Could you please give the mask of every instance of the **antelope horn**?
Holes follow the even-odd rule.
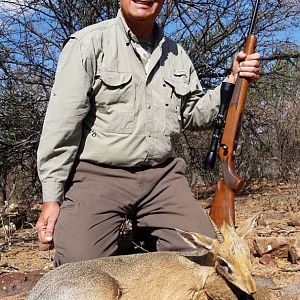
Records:
[[[210,221],[216,234],[216,237],[219,243],[223,243],[224,241],[224,237],[220,230],[214,222],[209,215],[210,214],[207,214]]]

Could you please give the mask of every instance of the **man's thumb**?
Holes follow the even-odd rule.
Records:
[[[48,230],[47,228],[45,234],[46,241],[50,241],[48,242],[52,241],[53,237],[53,231]]]

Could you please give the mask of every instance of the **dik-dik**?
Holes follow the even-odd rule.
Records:
[[[44,275],[31,292],[28,300],[118,300],[198,300],[207,299],[204,288],[207,278],[217,272],[228,282],[232,284],[247,294],[254,294],[256,290],[256,285],[251,273],[250,251],[244,240],[245,235],[253,228],[254,219],[245,222],[236,229],[231,225],[225,224],[217,232],[217,239],[212,239],[201,234],[177,230],[181,237],[192,247],[198,249],[206,248],[209,252],[205,256],[198,254],[200,258],[210,258],[209,265],[199,263],[192,254],[186,255],[176,252],[161,252],[108,257],[73,263],[66,264]]]

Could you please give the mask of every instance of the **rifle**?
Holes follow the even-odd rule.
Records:
[[[248,88],[249,84],[249,80],[238,76],[237,80],[235,85],[229,83],[223,82],[221,88],[221,102],[213,135],[209,151],[205,161],[205,168],[213,169],[216,159],[218,146],[219,144],[219,150],[218,154],[220,159],[223,176],[217,183],[214,197],[210,211],[210,216],[217,226],[221,226],[225,223],[231,224],[235,224],[235,217],[234,198],[235,194],[243,187],[244,181],[236,172],[234,164],[235,152],[240,129],[242,116],[244,111]],[[244,48],[245,54],[251,54],[255,52],[256,40],[256,36],[253,34],[258,12],[259,0],[256,1],[252,16],[251,23]]]

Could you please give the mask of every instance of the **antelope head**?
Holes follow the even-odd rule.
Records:
[[[257,217],[250,219],[239,225],[239,226],[236,230],[232,224],[225,224],[219,229],[214,226],[215,228],[217,239],[213,239],[198,233],[188,232],[175,229],[187,243],[194,248],[205,248],[213,255],[213,259],[216,271],[228,281],[243,291],[248,294],[254,294],[256,291],[256,284],[252,275],[252,268],[250,258],[250,251],[247,244],[244,240],[244,237],[251,231],[254,226]]]

